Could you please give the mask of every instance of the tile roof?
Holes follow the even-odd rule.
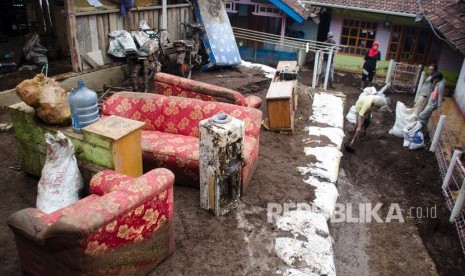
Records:
[[[406,13],[414,15],[421,12],[424,12],[435,28],[459,51],[465,55],[465,0],[376,0],[310,0],[305,2],[308,9],[311,2],[313,6],[328,6],[335,5],[350,8],[352,7],[357,8],[372,9],[381,11]]]
[[[463,54],[465,54],[465,2],[455,0],[450,3],[438,8],[426,11],[426,15],[433,25],[439,32],[443,34],[446,39],[459,51]]]
[[[309,17],[312,12],[311,10],[306,8],[299,0],[284,0],[280,1],[282,2],[288,6],[297,13],[305,20]]]
[[[325,6],[337,5],[339,6],[361,8],[392,12],[397,12],[411,14],[415,14],[420,11],[420,7],[417,0],[310,0],[306,2],[306,6],[310,6],[308,3],[314,2],[317,7],[318,3]],[[428,10],[446,3],[451,2],[446,0],[420,0],[422,9],[424,10]]]

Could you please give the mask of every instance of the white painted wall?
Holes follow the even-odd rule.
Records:
[[[460,109],[462,113],[462,115],[465,115],[465,59],[464,59],[457,83],[456,88],[454,95],[456,102]]]

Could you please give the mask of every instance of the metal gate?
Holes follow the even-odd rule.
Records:
[[[396,92],[411,93],[415,93],[421,75],[422,69],[422,65],[413,65],[395,62],[393,64],[391,80],[391,88]]]

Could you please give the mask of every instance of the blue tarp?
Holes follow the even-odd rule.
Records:
[[[204,29],[202,33],[202,38],[207,52],[209,56],[210,62],[206,67],[208,68],[216,66],[233,66],[241,64],[241,58],[227,13],[224,4],[222,0],[193,0],[195,14],[198,21],[203,25]]]
[[[239,50],[240,54],[244,60],[269,65],[277,65],[279,61],[284,60],[297,60],[297,52],[289,52],[273,50],[265,49],[257,49],[246,47],[240,47]]]

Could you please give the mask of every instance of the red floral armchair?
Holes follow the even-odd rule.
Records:
[[[13,214],[7,222],[14,233],[23,271],[29,275],[146,275],[160,262],[174,252],[173,186],[174,176],[168,169],[155,169],[136,179],[109,170],[100,172],[93,177],[90,184],[91,194],[75,203],[50,214],[45,214],[34,208],[24,209]]]
[[[177,76],[164,73],[156,73],[154,76],[154,84],[156,93],[167,96],[174,96],[198,99],[205,101],[214,101],[230,103],[235,105],[259,108],[261,105],[262,101],[259,97],[252,95],[245,97],[239,92],[230,89],[193,80],[184,78]]]
[[[119,92],[108,98],[102,105],[102,111],[104,116],[114,115],[144,122],[146,123],[141,132],[141,142],[143,154],[143,164],[145,170],[160,167],[168,168],[176,175],[176,183],[191,186],[199,186],[199,122],[204,119],[210,118],[214,115],[220,113],[228,114],[244,122],[245,126],[243,171],[242,178],[242,193],[251,179],[257,163],[259,146],[259,139],[262,116],[262,112],[258,109],[217,102],[212,102],[180,97],[169,97],[157,94],[129,92]]]

